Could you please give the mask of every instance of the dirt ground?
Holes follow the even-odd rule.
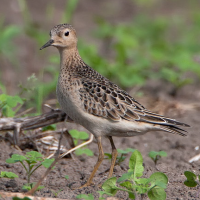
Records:
[[[158,170],[164,173],[168,176],[169,182],[166,191],[168,200],[196,200],[200,199],[200,187],[190,188],[183,185],[185,180],[184,171],[191,170],[196,174],[200,174],[200,160],[192,163],[187,162],[194,156],[200,154],[200,124],[199,126],[200,118],[200,94],[199,85],[189,85],[179,90],[177,96],[173,98],[167,94],[168,87],[163,83],[159,83],[155,84],[151,82],[143,90],[145,95],[141,98],[135,98],[139,101],[148,109],[175,119],[190,125],[191,127],[187,129],[188,133],[186,137],[179,136],[164,132],[152,132],[142,136],[127,138],[114,138],[115,145],[119,149],[133,148],[137,149],[143,154],[145,169],[144,177],[149,177],[153,172],[157,171],[152,161],[148,156],[149,151],[157,151],[162,150],[167,152],[168,156],[160,160],[157,166]],[[97,192],[102,189],[97,187],[107,179],[107,173],[101,173],[108,169],[111,164],[105,159],[96,174],[94,180],[95,185],[86,188],[73,190],[72,188],[81,186],[86,182],[97,160],[98,152],[97,144],[95,141],[87,146],[94,151],[94,157],[82,156],[73,156],[73,158],[63,158],[48,175],[42,184],[45,188],[35,193],[36,196],[47,197],[55,197],[55,193],[62,189],[56,197],[73,200],[79,194],[93,194],[97,200],[99,195]],[[113,11],[116,15],[102,11],[107,1],[95,2],[91,0],[82,0],[77,8],[73,22],[79,33],[86,41],[94,43],[100,46],[99,41],[93,41],[88,34],[88,30],[93,29],[95,25],[92,17],[102,14],[104,18],[110,21],[119,22],[127,21],[133,19],[126,13],[141,12],[135,7],[131,7],[129,1],[117,1],[115,9]],[[45,55],[40,55],[39,59],[35,53],[40,48],[28,38],[23,37],[15,42],[21,46],[18,55],[21,62],[18,69],[13,69],[10,63],[2,62],[0,67],[4,74],[1,81],[6,84],[9,94],[13,94],[20,79],[23,81],[34,72],[37,74],[41,67],[45,66]],[[0,178],[0,191],[19,192],[24,192],[21,188],[26,181],[26,176],[25,171],[20,164],[8,164],[4,161],[15,153],[22,154],[31,150],[30,145],[22,151],[17,150],[7,141],[0,139],[0,171],[11,171],[17,174],[19,178],[11,180]],[[64,5],[64,1],[58,1],[55,3],[56,13],[51,23],[46,23],[43,18],[44,7],[48,0],[43,1],[40,7],[35,1],[28,0],[32,16],[40,25],[45,27],[47,31],[47,40],[48,38],[48,31],[57,23],[60,16],[59,12]],[[0,0],[0,12],[5,18],[6,24],[21,24],[22,22],[18,9],[12,9],[15,5],[15,1]],[[159,7],[150,11],[152,14],[157,8],[157,12],[168,14],[175,12],[179,1],[168,1],[168,4],[159,4]],[[127,172],[130,154],[128,154],[126,159],[121,165],[115,167],[113,176],[120,177],[123,173]],[[46,169],[42,168],[34,173],[30,182],[37,182]],[[111,152],[111,148],[108,140],[104,137],[103,142],[104,152]],[[84,129],[78,125],[67,123],[65,126],[69,129],[75,128],[82,131]],[[118,192],[116,196],[120,199],[128,199],[127,193],[122,192]],[[180,7],[178,12],[184,12],[184,8]],[[68,180],[63,177],[66,175],[70,176]],[[47,49],[47,52],[55,51]],[[146,196],[142,199],[149,199]],[[112,5],[108,4],[107,8]]]
[[[169,179],[169,183],[166,190],[167,194],[167,199],[185,200],[200,199],[199,187],[191,188],[184,186],[185,177],[184,176],[184,171],[191,170],[197,174],[199,174],[200,170],[199,168],[200,160],[189,164],[188,160],[200,153],[198,148],[200,143],[199,130],[199,121],[200,115],[198,102],[193,102],[185,97],[189,88],[187,88],[179,94],[177,98],[169,101],[157,101],[149,96],[140,100],[155,112],[158,108],[161,112],[164,107],[165,115],[175,118],[190,125],[191,127],[187,128],[188,136],[184,137],[163,132],[151,133],[141,136],[129,138],[114,138],[115,143],[117,148],[121,149],[125,149],[129,147],[137,149],[143,154],[145,169],[144,177],[149,177],[156,169],[151,159],[147,156],[149,152],[153,150],[156,151],[163,150],[167,152],[168,156],[160,160],[157,165],[158,170],[165,173]],[[96,141],[88,145],[90,149],[94,151],[94,157],[82,156],[73,156],[73,159],[63,158],[49,174],[42,184],[46,187],[34,195],[45,197],[55,197],[54,193],[62,189],[57,196],[59,198],[74,199],[79,194],[87,194],[92,193],[98,200],[98,195],[97,191],[102,190],[98,186],[106,180],[107,173],[101,173],[108,169],[110,165],[109,161],[104,160],[97,173],[94,179],[95,185],[86,188],[73,190],[72,187],[78,187],[85,183],[90,174],[97,159],[98,151]],[[0,179],[0,191],[23,192],[21,188],[26,181],[25,171],[20,164],[6,164],[5,160],[10,157],[13,153],[23,154],[31,149],[26,148],[21,152],[10,145],[9,141],[1,140],[0,145],[0,171],[12,171],[20,176],[16,180]],[[128,166],[129,154],[126,159],[121,165],[115,167],[113,176],[119,177],[128,170]],[[36,182],[41,176],[44,173],[45,169],[41,168],[34,173],[31,179],[31,182]],[[106,138],[103,141],[104,152],[110,152],[111,150],[109,142]],[[123,192],[118,192],[116,196],[120,199],[128,199],[127,194]],[[66,125],[69,129],[74,128],[80,130],[84,129],[77,125],[68,123]],[[199,95],[197,89],[192,98],[197,99]],[[70,176],[68,180],[63,177],[66,175]],[[194,87],[189,90],[194,92]],[[152,107],[153,103],[157,106]],[[144,199],[148,199],[146,196]],[[184,101],[182,100],[184,96]]]

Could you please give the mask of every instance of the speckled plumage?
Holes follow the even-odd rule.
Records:
[[[100,140],[101,136],[107,136],[110,140],[114,152],[115,148],[111,136],[125,137],[144,134],[149,131],[154,131],[163,130],[167,132],[176,133],[184,136],[184,130],[177,126],[188,126],[188,125],[166,117],[153,113],[145,108],[125,91],[90,67],[86,64],[84,62],[80,56],[77,49],[77,41],[75,29],[70,24],[62,24],[54,27],[50,33],[51,38],[50,43],[45,44],[42,48],[44,48],[51,45],[57,47],[60,53],[61,58],[60,71],[57,87],[57,94],[58,100],[62,108],[72,120],[80,124],[93,133],[96,138],[99,139],[98,145],[99,143],[100,155],[103,151],[100,145]],[[88,183],[91,182],[92,174]],[[108,176],[112,175],[111,171]],[[94,176],[95,168],[93,172]]]

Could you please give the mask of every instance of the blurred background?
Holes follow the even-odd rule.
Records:
[[[38,49],[49,40],[49,31],[56,25],[62,23],[70,23],[76,28],[79,41],[78,47],[81,55],[85,62],[99,72],[128,91],[137,98],[149,95],[156,97],[163,93],[170,98],[184,97],[193,101],[198,100],[200,93],[199,89],[200,83],[200,0],[194,0],[109,0],[111,1],[103,0],[99,1],[89,0],[45,0],[41,1],[25,0],[0,0],[0,107],[3,108],[3,116],[14,116],[22,106],[26,109],[34,107],[34,113],[41,113],[43,103],[50,99],[56,99],[55,91],[59,67],[59,55],[56,48],[48,48],[42,51]],[[1,102],[7,101],[6,105]]]

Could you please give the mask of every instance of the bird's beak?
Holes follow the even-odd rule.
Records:
[[[54,42],[54,40],[50,39],[47,43],[43,45],[40,49],[41,50],[52,45]]]

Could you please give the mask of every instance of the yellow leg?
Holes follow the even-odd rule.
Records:
[[[111,178],[113,173],[113,171],[115,164],[118,152],[117,154],[117,150],[114,144],[113,140],[111,136],[107,137],[109,138],[112,148],[112,155],[111,166],[109,172],[108,178]]]
[[[104,154],[101,142],[101,137],[99,136],[100,137],[96,138],[97,140],[99,152],[99,155],[98,160],[95,166],[94,167],[94,168],[87,182],[87,183],[80,187],[81,188],[86,187],[90,185],[91,185],[92,181],[93,178],[96,172],[104,158]]]

